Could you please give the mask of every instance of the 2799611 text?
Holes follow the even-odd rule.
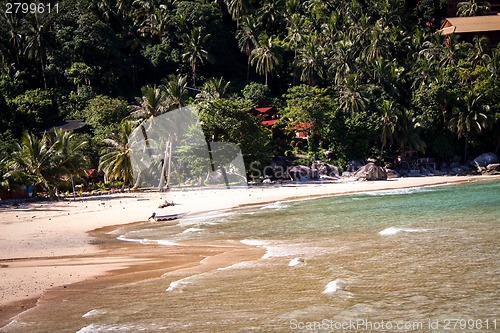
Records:
[[[59,3],[53,3],[55,4],[47,3],[40,3],[14,2],[12,3],[8,1],[5,5],[5,14],[32,14],[55,13],[59,13]]]

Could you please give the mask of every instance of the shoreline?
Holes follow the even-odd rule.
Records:
[[[99,197],[82,198],[76,201],[68,200],[57,202],[30,203],[25,206],[0,208],[0,248],[2,255],[0,259],[0,276],[2,280],[0,310],[0,328],[8,324],[13,317],[31,308],[66,292],[76,285],[90,287],[97,281],[107,281],[159,276],[167,272],[183,272],[217,268],[262,256],[261,249],[242,244],[234,245],[181,243],[177,246],[167,246],[124,242],[116,239],[117,235],[109,233],[125,226],[144,223],[151,212],[170,213],[189,211],[191,216],[206,214],[210,212],[239,209],[281,201],[294,201],[365,192],[419,187],[448,185],[486,180],[500,180],[500,176],[442,176],[438,177],[396,178],[385,181],[343,181],[323,183],[293,183],[258,186],[225,190],[220,189],[176,190],[164,193],[153,192],[143,193],[115,194]],[[161,209],[156,208],[165,200],[174,201],[177,205]]]

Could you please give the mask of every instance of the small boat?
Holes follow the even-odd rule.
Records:
[[[163,215],[156,215],[156,213],[153,213],[149,218],[150,221],[156,221],[154,222],[163,221],[167,221],[179,219],[183,217],[188,213],[186,212],[182,212],[184,213],[179,213]]]

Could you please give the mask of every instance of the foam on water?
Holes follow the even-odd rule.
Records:
[[[336,280],[331,281],[326,285],[324,290],[323,293],[328,294],[334,293],[346,286],[346,282],[340,279],[336,279]]]
[[[148,331],[152,331],[167,330],[168,327],[156,324],[142,325],[124,324],[104,325],[90,324],[80,329],[75,333],[84,333],[107,332],[129,332]]]
[[[286,208],[290,207],[290,204],[284,203],[286,202],[279,201],[266,205],[260,208],[261,209],[275,209],[277,210]]]
[[[129,242],[133,242],[143,244],[155,244],[167,246],[177,246],[180,244],[167,240],[161,240],[141,239],[135,239],[127,238],[123,235],[116,238],[119,240]]]
[[[427,187],[418,187],[406,188],[390,190],[373,191],[367,192],[361,192],[354,195],[383,196],[404,195],[405,195],[424,192],[430,192],[434,190],[426,186]]]
[[[235,269],[256,268],[254,267],[260,266],[254,261],[250,262],[246,261],[247,262],[240,262],[226,267],[218,268],[217,271],[225,271]]]
[[[299,258],[298,257],[291,259],[288,265],[289,266],[291,267],[299,265],[304,263],[305,262],[303,258]]]
[[[187,278],[186,278],[178,280],[171,282],[169,286],[166,290],[168,292],[172,292],[182,287],[182,286],[192,284],[190,283],[192,282],[188,281],[189,277]]]
[[[184,234],[189,233],[200,232],[204,230],[200,228],[190,227],[192,228],[189,228],[185,230],[182,233]]]
[[[379,232],[380,235],[385,236],[390,235],[394,235],[401,232],[413,233],[416,232],[426,232],[431,231],[431,229],[417,228],[403,228],[393,227],[389,227]]]
[[[106,311],[93,309],[94,310],[89,311],[83,315],[82,314],[82,318],[86,318],[94,316],[106,314]]]

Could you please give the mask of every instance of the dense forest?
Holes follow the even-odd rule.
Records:
[[[83,174],[87,169],[97,169],[105,173],[108,179],[133,184],[128,157],[127,136],[140,121],[186,105],[196,105],[207,138],[240,144],[246,165],[257,160],[264,166],[274,155],[324,157],[327,150],[331,162],[341,167],[349,160],[376,156],[389,163],[402,151],[414,150],[441,161],[464,160],[486,151],[498,152],[500,145],[500,47],[480,35],[466,41],[455,35],[445,37],[437,32],[445,16],[446,2],[439,0],[404,1],[400,0],[347,1],[335,0],[205,0],[189,1],[167,0],[62,0],[55,3],[7,9],[8,2],[1,0],[0,31],[0,181],[2,187],[31,183],[41,185],[50,193],[58,183]],[[285,135],[274,136],[249,109],[273,105],[282,118],[274,126],[281,129]],[[92,128],[87,132],[44,131],[63,119],[81,119]],[[461,15],[481,15],[482,6],[473,1],[461,3]],[[293,137],[293,130],[299,123],[308,123],[308,140]]]

